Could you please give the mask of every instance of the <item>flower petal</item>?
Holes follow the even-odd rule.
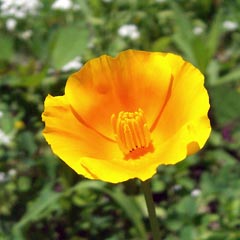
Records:
[[[156,166],[152,164],[152,165],[148,163],[148,159],[145,158],[140,160],[139,159],[134,161],[128,161],[120,159],[114,159],[110,161],[104,160],[99,161],[96,159],[92,159],[86,158],[82,160],[82,162],[83,166],[91,170],[92,175],[96,176],[96,179],[100,179],[103,181],[114,183],[122,182],[128,180],[128,179],[137,178],[141,179],[143,181],[152,177],[156,172]]]
[[[98,179],[109,182],[115,183],[122,182],[134,178],[138,178],[144,181],[152,177],[156,173],[158,166],[162,165],[171,164],[175,164],[180,161],[184,159],[191,153],[200,149],[199,140],[201,141],[202,135],[196,139],[196,137],[192,138],[193,125],[191,128],[187,125],[182,127],[179,131],[166,141],[156,146],[155,151],[149,153],[137,159],[133,159],[125,160],[116,158],[109,161],[104,159],[100,160],[86,158],[81,161],[82,165],[87,169]],[[205,121],[206,129],[208,129],[208,121]],[[205,134],[209,134],[209,131]],[[156,141],[155,143],[160,143]]]
[[[184,127],[188,130],[182,138],[190,140],[184,144],[194,143],[188,146],[188,154],[191,154],[202,148],[209,136],[211,129],[210,123],[208,118],[209,102],[209,98],[206,90],[204,87],[204,77],[199,70],[189,63],[184,61],[181,57],[171,54],[167,54],[166,59],[172,67],[173,81],[171,89],[171,94],[161,115],[154,131],[154,139],[160,144],[175,136],[177,132]],[[186,146],[182,146],[184,149]],[[178,152],[178,149],[174,150]],[[171,161],[176,161],[172,159]]]
[[[95,131],[81,123],[73,113],[69,104],[65,96],[53,97],[49,95],[45,101],[45,110],[43,113],[42,118],[45,123],[44,136],[49,144],[50,144],[54,153],[56,154],[72,168],[78,173],[83,175],[89,178],[94,178],[89,171],[84,168],[81,163],[81,158],[85,157],[110,159],[117,156],[122,156],[122,154],[115,142],[111,142],[95,132]]]
[[[113,113],[117,114],[121,111],[135,111],[141,108],[147,117],[148,124],[151,126],[156,118],[165,101],[171,79],[171,69],[164,59],[164,54],[158,53],[152,53],[141,51],[129,50],[121,53],[115,58],[110,57],[105,55],[90,61],[78,72],[74,74],[68,79],[65,91],[66,96],[72,106],[86,122],[100,133],[113,139],[113,132],[110,120]]]

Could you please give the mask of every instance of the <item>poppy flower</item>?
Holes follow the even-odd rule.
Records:
[[[78,173],[90,179],[97,179],[114,183],[121,182],[133,178],[138,178],[144,181],[152,177],[156,172],[157,166],[165,164],[175,164],[201,149],[208,138],[211,130],[208,114],[209,106],[209,97],[204,85],[204,77],[197,68],[185,61],[179,56],[170,53],[150,52],[131,50],[121,52],[116,58],[105,55],[88,61],[80,70],[69,77],[66,84],[64,95],[55,97],[48,95],[46,99],[42,118],[45,123],[44,136],[55,154],[59,156],[62,160]]]

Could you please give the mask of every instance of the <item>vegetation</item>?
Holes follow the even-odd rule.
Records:
[[[98,181],[87,180],[75,173],[52,153],[42,135],[43,124],[41,118],[44,100],[48,93],[62,96],[67,77],[76,70],[74,65],[66,65],[74,59],[79,65],[94,57],[104,54],[115,55],[120,51],[131,48],[152,51],[174,52],[181,55],[200,69],[206,77],[206,86],[210,95],[211,109],[209,114],[213,128],[211,136],[205,148],[199,153],[174,166],[160,166],[156,175],[152,178],[152,187],[163,240],[240,240],[240,76],[240,17],[239,13],[240,1],[181,0],[175,1],[153,0],[148,1],[126,0],[77,0],[64,9],[58,9],[52,0],[41,0],[29,10],[18,7],[15,13],[7,12],[6,1],[0,0],[0,7],[0,234],[0,239],[47,239],[51,240],[64,239],[75,240],[98,239],[116,240],[133,239],[149,239],[149,225],[145,203],[137,179],[121,184],[110,184]],[[134,25],[129,34],[126,28],[129,24]],[[119,31],[124,25],[125,31]],[[134,30],[136,35],[130,35]]]

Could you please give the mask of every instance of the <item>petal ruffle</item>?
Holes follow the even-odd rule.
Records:
[[[122,156],[122,154],[115,142],[112,142],[99,135],[91,129],[82,124],[76,117],[72,112],[71,108],[66,99],[65,96],[53,97],[49,95],[45,101],[45,110],[42,115],[42,118],[45,123],[45,128],[43,134],[47,141],[51,146],[54,153],[56,154],[72,168],[78,173],[83,175],[88,178],[95,178],[87,169],[82,166],[81,161],[82,157],[111,159],[117,156]]]
[[[117,114],[121,111],[135,111],[139,108],[143,109],[150,127],[155,120],[165,101],[171,79],[171,69],[164,59],[164,54],[158,53],[152,53],[141,51],[129,50],[121,53],[115,58],[110,57],[105,55],[90,61],[78,72],[74,74],[68,79],[65,91],[66,96],[72,106],[87,123],[99,132],[113,139],[113,132],[110,120],[113,113]]]

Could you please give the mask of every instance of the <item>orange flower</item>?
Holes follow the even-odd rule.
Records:
[[[89,61],[80,70],[69,77],[65,89],[65,95],[56,97],[48,96],[45,101],[45,108],[42,118],[45,123],[44,136],[52,148],[53,152],[57,155],[79,174],[91,179],[98,179],[114,183],[121,182],[133,178],[138,178],[143,181],[152,177],[156,172],[158,166],[164,164],[174,164],[182,160],[187,156],[196,152],[203,147],[211,131],[210,123],[208,118],[209,102],[208,94],[204,86],[204,78],[200,71],[177,55],[165,53],[128,50],[120,53],[116,58],[104,55]]]

